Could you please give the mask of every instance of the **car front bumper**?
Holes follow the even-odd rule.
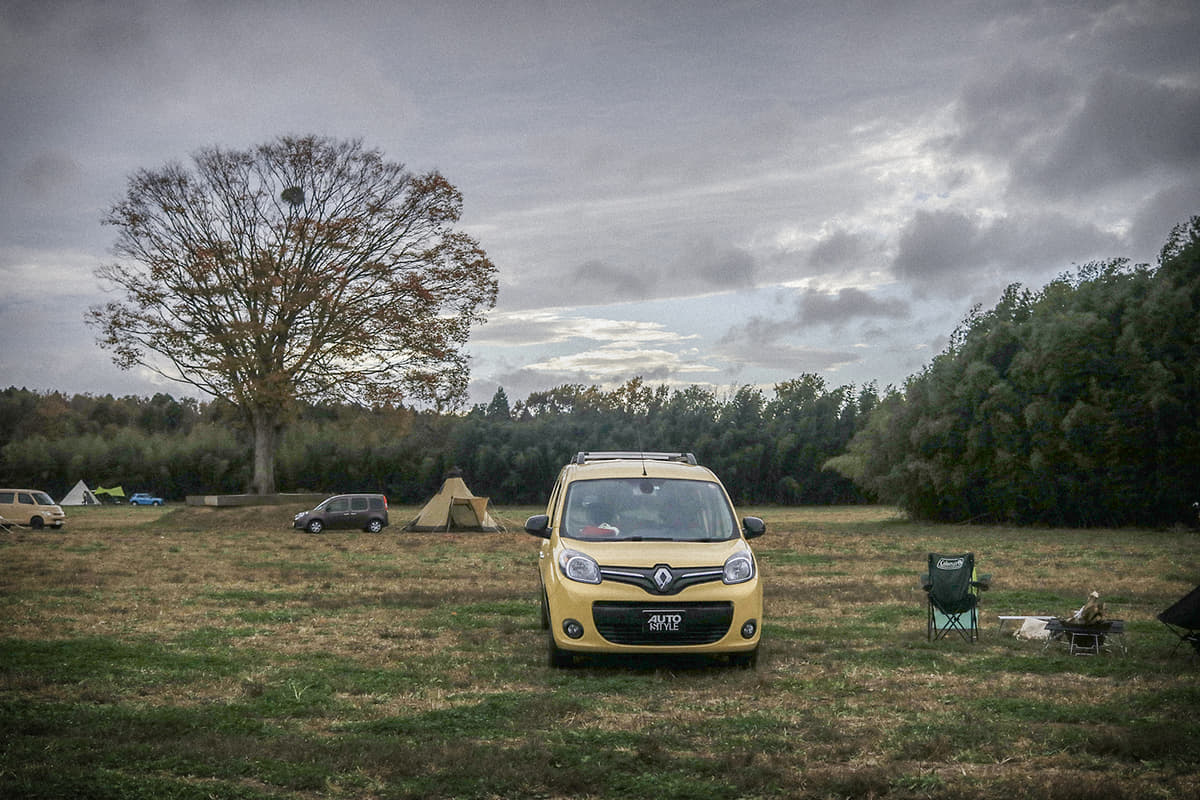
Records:
[[[580,653],[684,653],[711,654],[749,652],[757,648],[761,635],[763,608],[761,585],[757,577],[743,584],[727,585],[718,581],[688,588],[674,595],[652,595],[637,587],[606,581],[599,584],[584,584],[562,579],[547,587],[550,629],[558,649]],[[744,629],[751,629],[750,635],[744,635]]]

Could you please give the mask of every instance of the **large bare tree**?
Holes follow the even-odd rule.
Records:
[[[497,299],[496,269],[475,239],[451,227],[461,216],[462,194],[437,171],[416,175],[356,141],[286,137],[243,151],[208,148],[194,154],[191,168],[176,163],[132,175],[124,198],[107,211],[104,221],[119,229],[114,262],[98,268],[95,275],[125,297],[88,310],[88,320],[122,369],[139,365],[239,407],[254,438],[253,493],[273,493],[277,436],[296,399],[328,399],[381,405],[411,399],[452,408],[465,396],[468,372],[461,346]]]

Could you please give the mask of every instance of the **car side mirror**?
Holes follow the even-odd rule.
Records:
[[[524,528],[525,532],[531,535],[546,539],[550,539],[549,522],[549,517],[544,514],[531,516],[526,520]]]
[[[766,531],[766,525],[764,521],[758,517],[748,516],[743,518],[742,522],[744,535],[746,539],[756,538],[763,535]]]

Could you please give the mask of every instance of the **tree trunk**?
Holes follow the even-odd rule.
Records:
[[[250,489],[253,494],[266,495],[275,493],[275,465],[277,426],[276,420],[273,415],[261,410],[253,413],[254,445],[254,471]]]

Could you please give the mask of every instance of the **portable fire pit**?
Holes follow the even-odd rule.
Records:
[[[1049,619],[1046,624],[1046,629],[1050,635],[1046,642],[1044,649],[1057,642],[1064,644],[1071,655],[1090,656],[1113,651],[1114,646],[1124,656],[1127,652],[1124,636],[1124,620],[1108,620],[1087,624],[1070,622],[1058,619]]]

